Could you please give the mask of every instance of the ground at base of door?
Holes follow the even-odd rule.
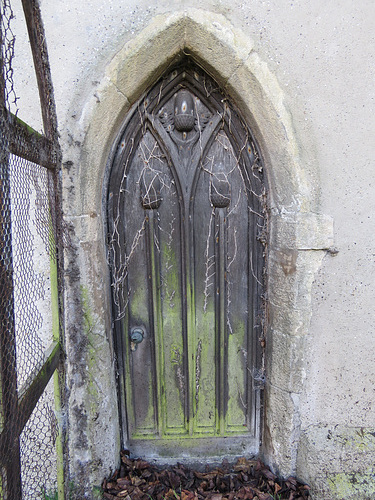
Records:
[[[309,498],[309,486],[298,481],[294,478],[282,479],[273,474],[268,467],[258,460],[240,458],[233,467],[224,460],[221,466],[203,472],[189,468],[181,464],[161,468],[153,465],[142,459],[130,459],[125,451],[121,455],[121,467],[108,479],[104,479],[103,486],[103,499],[148,500],[270,500],[304,500]]]

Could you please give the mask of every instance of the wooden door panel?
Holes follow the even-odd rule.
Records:
[[[126,300],[124,307],[125,316],[122,322],[123,344],[125,348],[126,391],[127,399],[129,431],[135,435],[156,435],[158,431],[158,403],[157,394],[153,382],[157,377],[155,364],[154,333],[152,310],[152,291],[149,264],[150,248],[148,234],[149,225],[147,219],[145,210],[141,202],[140,180],[145,167],[145,154],[152,149],[155,142],[149,133],[146,133],[130,160],[125,173],[126,181],[123,188],[127,195],[121,198],[123,202],[121,209],[121,224],[125,242],[121,252],[124,268],[125,286],[124,300]],[[135,328],[143,328],[144,340],[137,345],[131,345],[129,337]]]
[[[262,372],[260,346],[263,325],[261,303],[264,259],[262,243],[266,224],[261,163],[250,132],[227,102],[214,82],[192,63],[173,71],[152,89],[139,105],[128,123],[118,147],[110,177],[108,201],[113,298],[119,371],[120,403],[124,422],[123,437],[137,449],[149,440],[154,440],[154,445],[144,445],[168,455],[181,454],[186,438],[186,448],[197,453],[212,439],[214,450],[230,450],[232,445],[225,439],[231,436],[232,443],[255,452],[259,444],[259,386],[254,385],[253,376]]]

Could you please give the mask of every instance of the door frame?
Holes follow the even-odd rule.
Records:
[[[304,377],[304,340],[308,334],[311,315],[312,283],[326,253],[333,245],[333,220],[321,212],[319,196],[319,163],[314,155],[314,148],[299,148],[300,143],[313,142],[313,135],[306,131],[306,123],[293,122],[288,105],[289,97],[261,53],[255,50],[251,38],[222,15],[198,9],[189,8],[170,14],[161,14],[152,19],[144,30],[121,41],[101,80],[95,88],[72,98],[72,108],[82,113],[69,115],[66,126],[69,136],[64,144],[64,214],[70,231],[70,243],[65,255],[66,283],[66,296],[70,306],[65,318],[67,355],[73,361],[78,354],[87,358],[87,374],[74,374],[74,363],[68,367],[69,393],[69,453],[73,458],[70,467],[72,478],[86,467],[88,483],[99,484],[109,469],[117,467],[120,447],[116,386],[115,354],[112,343],[110,284],[106,251],[106,187],[114,152],[113,147],[132,104],[138,100],[151,82],[158,78],[181,52],[188,53],[214,77],[240,107],[245,120],[255,135],[267,170],[270,203],[266,359],[265,421],[260,453],[264,460],[273,465],[285,476],[294,472],[299,445],[300,399]],[[82,325],[82,290],[92,318],[89,329]],[[77,340],[82,347],[77,351]],[[101,65],[97,74],[103,74]],[[106,435],[106,441],[97,437]],[[82,335],[76,336],[82,327]]]

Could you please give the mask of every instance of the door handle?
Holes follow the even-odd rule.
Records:
[[[133,327],[130,332],[130,348],[133,352],[137,350],[138,344],[142,342],[144,338],[145,332],[143,327],[142,327],[136,326],[138,327]]]

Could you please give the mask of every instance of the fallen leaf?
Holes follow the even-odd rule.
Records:
[[[119,489],[124,489],[125,487],[130,485],[131,483],[132,482],[128,479],[124,478],[121,478],[117,479],[117,486],[121,488]]]
[[[181,495],[181,500],[190,500],[194,499],[194,492],[190,492],[185,490],[182,490]]]
[[[106,484],[105,486],[103,482],[103,489],[115,489],[117,484],[118,483],[110,481],[106,483]]]
[[[104,493],[103,497],[106,499],[111,500],[115,499],[116,497],[112,495],[105,492]]]
[[[263,468],[261,471],[261,472],[266,478],[270,480],[274,480],[276,477],[269,469]]]
[[[277,483],[275,483],[274,487],[274,491],[276,495],[282,488],[278,483]]]
[[[150,468],[150,464],[146,461],[142,460],[137,460],[136,463],[136,468],[139,470],[141,470],[145,469]]]

